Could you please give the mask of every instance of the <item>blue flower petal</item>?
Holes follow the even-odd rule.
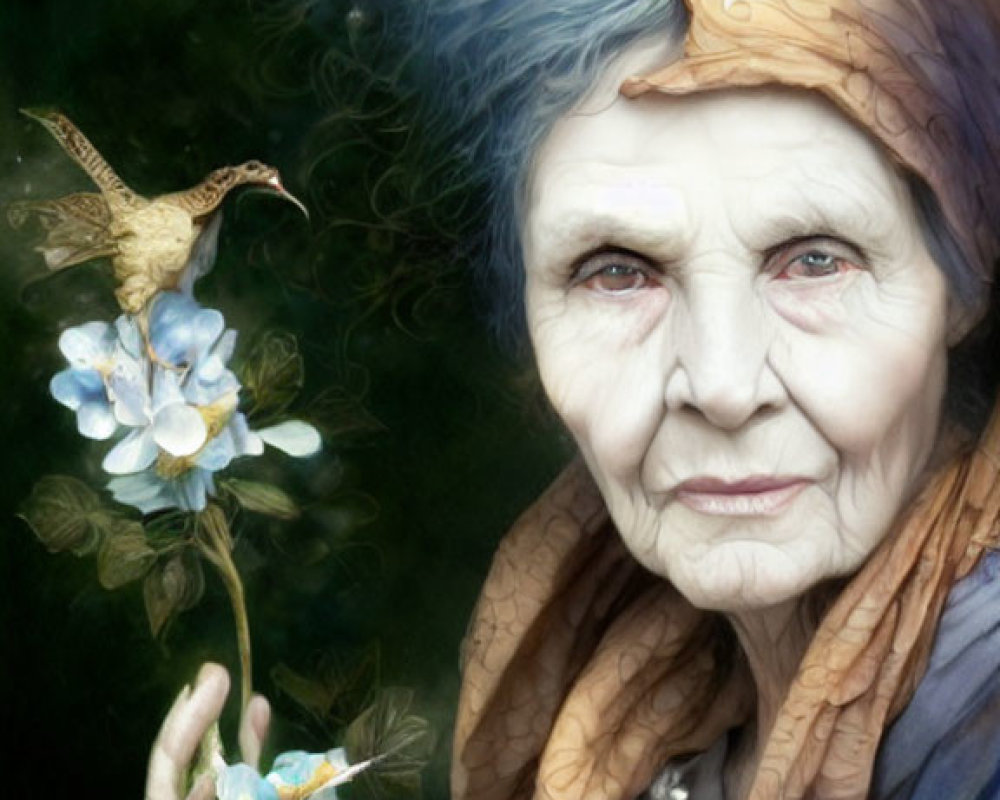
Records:
[[[242,413],[237,412],[232,415],[226,428],[232,438],[233,446],[236,456],[253,455],[260,455],[263,451],[263,444],[259,437],[252,436],[245,417]]]
[[[221,360],[223,364],[227,364],[231,358],[234,352],[238,334],[236,330],[230,329],[224,332],[212,350],[211,355]]]
[[[117,337],[114,329],[106,322],[95,321],[69,328],[63,331],[59,339],[59,349],[72,366],[80,368],[93,367],[100,362],[110,357]]]
[[[245,764],[239,763],[221,768],[216,779],[216,791],[218,800],[280,800],[277,790],[260,776],[258,772]]]
[[[115,432],[117,428],[117,422],[107,402],[103,401],[89,401],[82,404],[77,410],[77,424],[79,432],[84,436],[92,439],[103,440],[110,438]]]
[[[208,481],[205,476],[211,474],[199,468],[195,467],[173,482],[179,507],[185,510],[194,511],[203,511],[207,504],[207,495]]]
[[[114,474],[130,474],[144,470],[154,462],[158,454],[158,450],[149,429],[134,429],[105,456],[102,466],[105,471]]]
[[[134,427],[148,425],[150,421],[151,403],[148,388],[146,371],[141,363],[130,359],[124,359],[117,363],[108,378],[108,383],[115,402],[114,409],[116,418],[124,425]]]
[[[233,437],[227,426],[216,437],[206,444],[197,457],[196,462],[199,467],[212,472],[216,472],[226,468],[234,457],[238,456],[234,443]]]
[[[271,772],[267,776],[269,780],[276,780],[281,782],[277,785],[298,786],[306,784],[312,779],[316,771],[326,760],[324,755],[299,750],[285,752],[278,755],[273,763]]]
[[[206,378],[206,372],[199,370],[195,370],[190,373],[184,387],[184,396],[187,401],[196,405],[210,405],[227,394],[238,393],[241,387],[234,373],[227,369],[223,369],[216,375]]]
[[[151,401],[154,412],[167,405],[183,402],[184,398],[181,386],[181,377],[177,371],[157,366],[153,371],[152,382]]]
[[[140,329],[134,318],[122,314],[115,322],[119,346],[130,356],[134,358],[142,358],[145,354],[145,346]]]
[[[153,301],[149,314],[149,326],[150,334],[173,326],[189,318],[200,309],[199,304],[191,297],[178,292],[165,291],[158,294]]]
[[[217,310],[200,308],[194,300],[178,292],[163,292],[155,299],[150,315],[150,342],[159,359],[174,366],[186,366],[194,363],[203,357],[223,332],[225,325],[223,316]]]
[[[163,480],[150,471],[115,478],[109,481],[107,486],[116,501],[123,504],[132,506],[144,513],[150,513],[160,510],[177,507],[173,493],[169,491]]]
[[[102,377],[96,370],[71,368],[60,371],[52,378],[49,385],[50,392],[54,399],[72,410],[79,408],[83,403],[96,401],[102,399],[107,402],[106,391]]]
[[[202,358],[206,355],[225,330],[225,322],[221,313],[213,309],[201,309],[191,322],[192,332],[192,350],[189,356],[189,362],[193,362]]]
[[[113,479],[107,484],[117,501],[134,507],[145,513],[172,508],[190,511],[203,511],[207,504],[207,496],[215,494],[215,487],[211,472],[195,467],[175,478],[165,478],[156,471],[154,466],[143,471]]]

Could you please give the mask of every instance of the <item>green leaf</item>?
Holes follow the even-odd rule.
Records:
[[[93,516],[101,511],[100,497],[84,483],[70,476],[48,475],[40,479],[35,485],[20,514],[44,546],[51,552],[71,551],[77,555],[83,555],[92,551],[99,543],[99,532],[92,523]]]
[[[326,737],[329,732],[344,728],[372,699],[380,670],[380,650],[374,643],[359,653],[344,656],[343,649],[331,650],[323,653],[313,667],[306,674],[298,673],[283,663],[272,669],[271,677],[275,684],[319,723]]]
[[[307,419],[320,430],[326,440],[336,439],[342,441],[353,438],[367,437],[387,430],[386,426],[363,404],[363,392],[350,390],[345,386],[335,384],[327,387],[310,401],[306,410]]]
[[[238,371],[243,390],[251,402],[246,415],[255,418],[277,416],[289,406],[304,384],[304,365],[294,336],[284,332],[268,331],[261,336],[252,348],[246,361]]]
[[[163,562],[156,564],[146,577],[144,584],[144,597],[148,619],[152,635],[156,637],[165,632],[170,621],[179,613],[192,607],[200,600],[204,590],[204,575],[201,563],[189,548]]]
[[[294,500],[285,492],[276,486],[269,484],[232,478],[222,482],[222,487],[229,491],[244,509],[282,519],[288,520],[295,519],[300,515],[300,510]]]
[[[405,688],[387,688],[380,693],[375,702],[361,713],[347,729],[343,742],[350,764],[381,756],[375,764],[359,777],[359,781],[372,796],[384,796],[403,792],[410,797],[420,792],[420,774],[430,759],[434,746],[434,734],[428,721],[421,717],[408,713],[413,700],[413,692]]]
[[[195,514],[188,511],[168,511],[144,522],[147,541],[151,547],[159,552],[176,549],[178,543],[186,540],[190,535],[194,527]]]
[[[307,678],[299,674],[283,663],[279,663],[270,671],[270,677],[279,690],[288,695],[291,699],[311,713],[320,718],[324,717],[329,711],[337,697],[338,693],[336,689],[328,686],[321,680]]]
[[[107,589],[114,589],[140,578],[147,573],[157,558],[156,552],[149,546],[142,524],[136,521],[115,517],[107,517],[98,525],[105,535],[97,556],[98,577],[102,586]]]

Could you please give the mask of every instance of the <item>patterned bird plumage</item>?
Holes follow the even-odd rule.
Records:
[[[205,261],[205,251],[213,251],[219,225],[212,224],[221,203],[232,189],[242,185],[258,185],[295,204],[307,215],[305,207],[282,186],[278,170],[255,160],[214,170],[202,182],[192,188],[147,199],[130,189],[82,132],[64,115],[55,111],[24,110],[26,115],[40,122],[98,186],[99,193],[76,193],[52,200],[14,202],[7,207],[8,222],[16,228],[35,216],[47,235],[38,248],[50,270],[59,270],[100,257],[110,257],[117,282],[116,297],[125,313],[140,314],[157,291],[182,287],[190,267]]]

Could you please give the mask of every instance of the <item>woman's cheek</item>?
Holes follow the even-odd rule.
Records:
[[[774,348],[773,363],[790,396],[826,440],[846,459],[864,462],[893,458],[922,459],[936,432],[945,383],[945,358],[943,349],[880,326],[864,327],[860,330],[844,331],[837,335],[811,336],[795,331],[783,331],[781,345]]]
[[[623,477],[637,469],[662,418],[665,359],[659,339],[649,335],[641,315],[627,313],[625,304],[602,304],[582,297],[579,302],[565,304],[557,314],[541,305],[533,310],[532,336],[540,375],[550,402],[596,468],[607,476]]]

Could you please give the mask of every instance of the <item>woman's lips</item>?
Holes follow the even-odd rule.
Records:
[[[695,511],[705,514],[723,516],[765,516],[779,514],[812,481],[801,477],[786,478],[776,477],[752,477],[737,481],[728,481],[712,478],[697,478],[686,481],[679,485],[675,491],[675,496],[678,501]]]

